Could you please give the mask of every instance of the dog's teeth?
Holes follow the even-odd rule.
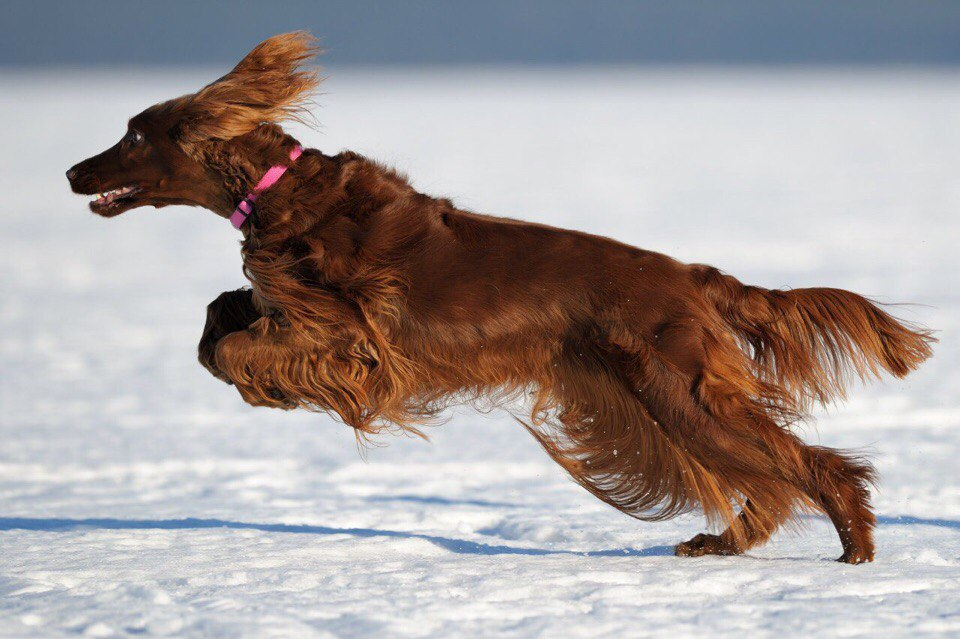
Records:
[[[132,186],[125,186],[94,195],[93,202],[99,205],[104,205],[113,203],[115,200],[135,191],[136,189]]]

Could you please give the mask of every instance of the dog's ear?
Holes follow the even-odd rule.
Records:
[[[257,46],[240,61],[232,71],[199,91],[189,101],[188,114],[180,124],[180,134],[185,141],[199,141],[205,139],[227,140],[248,133],[264,122],[276,123],[285,120],[304,121],[309,115],[308,107],[311,95],[317,87],[320,79],[316,70],[303,67],[320,52],[315,39],[305,30],[272,36]]]

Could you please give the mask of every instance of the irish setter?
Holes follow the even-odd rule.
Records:
[[[726,527],[721,534],[702,534],[676,546],[676,555],[737,554],[766,541],[776,529],[807,508],[824,512],[834,523],[844,549],[840,561],[859,564],[874,557],[869,489],[876,476],[869,462],[846,452],[804,444],[789,428],[815,404],[841,398],[847,381],[887,372],[902,378],[931,355],[931,332],[903,324],[860,295],[832,288],[772,290],[746,285],[710,266],[688,264],[599,236],[469,212],[414,190],[400,173],[350,151],[332,156],[299,146],[278,123],[303,117],[318,78],[307,66],[317,49],[305,32],[271,37],[251,51],[231,72],[195,93],[152,106],[130,120],[128,133],[115,146],[67,171],[74,192],[99,195],[89,207],[107,218],[137,207],[178,204],[202,206],[241,225],[243,268],[253,287],[224,293],[211,303],[199,348],[200,362],[251,405],[332,412],[364,437],[389,427],[414,432],[452,402],[491,396],[530,416],[521,421],[554,460],[593,495],[636,519],[659,520],[699,507],[711,524]],[[271,188],[254,187],[273,166]]]

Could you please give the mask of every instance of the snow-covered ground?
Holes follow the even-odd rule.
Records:
[[[195,209],[137,210],[113,221],[95,218],[69,190],[62,171],[120,138],[127,118],[153,101],[189,92],[223,70],[205,72],[0,73],[0,359],[0,636],[351,637],[922,637],[960,634],[960,173],[960,75],[951,73],[555,71],[334,72],[317,111],[322,131],[299,130],[304,143],[330,151],[348,147],[395,164],[426,192],[451,196],[463,207],[587,230],[690,260],[713,263],[749,282],[770,286],[840,285],[891,302],[917,302],[896,313],[943,331],[935,358],[911,378],[861,388],[806,430],[810,441],[871,449],[884,479],[875,499],[880,518],[877,562],[857,568],[834,563],[840,544],[826,521],[811,517],[803,535],[784,534],[744,558],[673,558],[670,546],[703,529],[694,514],[661,524],[640,524],[604,506],[571,483],[520,428],[502,415],[459,410],[430,442],[388,438],[362,458],[350,431],[325,416],[253,409],[194,362],[207,301],[242,284],[236,231],[208,212]]]

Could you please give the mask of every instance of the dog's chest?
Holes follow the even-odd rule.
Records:
[[[260,291],[256,281],[252,281],[252,292],[253,290],[252,302],[258,313],[264,316],[269,316],[273,314],[277,311],[277,308],[268,303]]]
[[[279,311],[278,307],[268,302],[267,298],[264,296],[260,282],[259,282],[254,268],[250,268],[247,259],[251,251],[254,251],[257,243],[251,229],[246,236],[245,241],[246,245],[241,255],[244,265],[244,272],[251,284],[252,292],[252,304],[259,314],[263,316],[269,316],[273,315]]]
[[[254,307],[261,316],[268,316],[272,315],[278,310],[274,305],[270,304],[262,292],[261,287],[254,274],[247,270],[246,274],[251,283],[252,293],[252,303]]]

